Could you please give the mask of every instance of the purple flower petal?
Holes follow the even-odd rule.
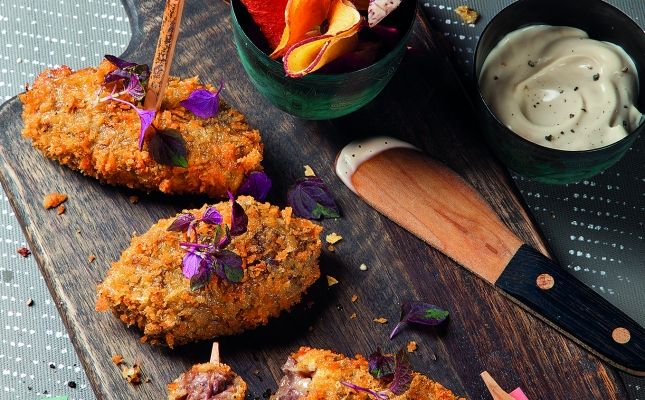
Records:
[[[288,203],[293,209],[295,215],[303,218],[319,220],[325,218],[336,218],[340,217],[339,209],[324,182],[319,177],[305,177],[297,180],[287,193],[287,199]]]
[[[371,389],[367,388],[351,383],[352,382],[340,381],[341,384],[350,388],[357,391],[366,393],[374,397],[375,399],[380,400],[389,400],[389,396],[385,393],[381,392],[377,392]]]
[[[125,71],[121,69],[117,69],[115,70],[110,72],[106,74],[106,75],[103,82],[104,85],[109,83],[114,82],[121,80],[124,80],[129,81],[132,76],[132,73]]]
[[[113,55],[104,55],[104,58],[117,67],[117,68],[122,69],[138,65],[138,64],[124,60],[120,58]]]
[[[245,212],[242,206],[236,201],[231,192],[228,192],[229,198],[232,203],[232,207],[231,226],[230,231],[231,235],[236,236],[243,234],[247,231],[248,221],[248,217]]]
[[[125,90],[136,100],[139,101],[143,99],[145,95],[145,92],[142,85],[140,83],[139,78],[135,75],[131,75],[127,86]]]
[[[184,257],[182,261],[182,272],[185,277],[189,279],[191,278],[199,272],[201,263],[203,258],[196,253],[192,251],[188,251]]]
[[[206,258],[201,261],[199,270],[197,274],[193,275],[190,279],[190,286],[192,291],[195,291],[207,285],[210,280],[212,274],[212,270],[210,267],[209,262],[207,258]]]
[[[238,195],[249,195],[255,198],[256,200],[261,201],[265,200],[268,193],[272,185],[272,182],[266,173],[262,171],[252,171],[246,178],[238,190]]]
[[[191,223],[195,220],[195,216],[189,213],[182,213],[175,219],[167,229],[167,231],[183,232],[187,231]]]
[[[216,208],[212,207],[208,207],[205,211],[200,220],[208,224],[217,225],[221,224],[223,221],[223,216],[218,212]]]
[[[394,374],[394,367],[393,369],[394,358],[391,356],[384,355],[379,347],[374,353],[369,356],[368,361],[368,368],[371,375],[378,379],[391,379]]]
[[[217,114],[219,107],[219,96],[223,86],[223,82],[220,82],[220,88],[214,93],[204,88],[197,89],[191,92],[188,98],[180,102],[180,105],[192,112],[195,116],[206,119],[210,118]]]
[[[442,323],[449,317],[449,312],[438,307],[438,306],[418,301],[411,301],[402,303],[400,322],[395,327],[390,336],[391,340],[404,327],[406,323],[410,323],[429,326],[434,326]]]
[[[146,131],[150,126],[155,118],[156,112],[155,110],[144,110],[134,107],[138,114],[140,119],[140,132],[138,144],[140,150],[142,150]]]
[[[217,244],[217,248],[219,249],[223,249],[231,243],[231,237],[230,230],[228,226],[229,225],[223,225],[224,227],[223,231],[218,227],[219,228],[217,232],[216,240],[215,241]]]
[[[400,395],[407,391],[409,388],[413,378],[413,372],[407,353],[405,349],[400,349],[395,356],[395,367],[393,380],[389,387],[390,391],[396,395]]]
[[[228,250],[223,250],[215,255],[214,272],[221,278],[233,283],[237,283],[241,282],[244,276],[244,271],[242,267],[243,262],[240,256]]]

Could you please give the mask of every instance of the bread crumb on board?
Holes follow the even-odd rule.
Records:
[[[114,354],[112,357],[112,361],[115,365],[119,365],[123,362],[123,358],[121,354]]]
[[[379,323],[380,324],[387,324],[388,322],[388,320],[387,319],[383,317],[378,317],[380,318],[376,318],[372,321]]]
[[[418,347],[416,342],[414,341],[409,341],[406,347],[408,353],[411,353],[417,350]]]
[[[89,255],[88,258],[88,262],[91,263],[95,261],[96,260],[96,256],[94,255]]]
[[[45,209],[49,209],[60,206],[63,203],[68,199],[68,196],[65,194],[57,192],[53,192],[46,195],[43,200],[43,206]]]
[[[137,204],[139,201],[139,197],[136,195],[132,195],[128,197],[129,202],[132,204]]]
[[[66,212],[66,207],[63,203],[56,208],[57,215],[61,215]]]
[[[25,258],[29,256],[31,253],[31,252],[28,248],[24,247],[21,247],[17,249],[17,253],[23,257]]]
[[[361,271],[365,271],[369,268],[368,267],[366,264],[362,263],[359,268]]]
[[[333,276],[327,275],[326,277],[328,286],[330,287],[339,283],[339,281],[335,278]]]
[[[316,175],[314,171],[309,165],[305,165],[304,168],[304,175],[307,177],[311,177],[316,176]]]
[[[335,232],[329,233],[331,234],[326,235],[326,242],[332,245],[337,243],[338,242],[344,238]]]
[[[469,24],[473,24],[477,21],[479,17],[479,13],[473,9],[466,5],[462,5],[455,8],[455,12],[461,19],[465,23]]]
[[[141,371],[140,367],[136,364],[135,364],[131,367],[126,367],[122,369],[122,377],[127,381],[130,383],[135,384],[141,383]]]
[[[351,301],[352,303],[356,302],[358,299],[358,295],[354,294],[353,296],[352,294]]]

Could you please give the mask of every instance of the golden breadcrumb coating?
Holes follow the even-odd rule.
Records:
[[[43,71],[28,91],[18,95],[23,104],[23,135],[33,141],[33,145],[47,157],[71,168],[110,184],[145,190],[157,190],[167,193],[197,193],[223,198],[228,190],[235,192],[249,172],[261,169],[263,147],[259,132],[250,128],[241,114],[224,103],[220,103],[220,111],[215,117],[207,119],[198,118],[178,104],[195,89],[204,87],[214,90],[210,85],[201,85],[196,77],[187,79],[170,78],[163,102],[153,124],[160,129],[172,128],[178,130],[185,140],[188,152],[188,168],[165,166],[154,161],[148,151],[147,139],[142,151],[138,150],[140,121],[136,111],[127,105],[113,101],[97,102],[97,95],[106,74],[116,68],[105,60],[96,68],[86,68],[74,72],[67,66]],[[129,95],[122,95],[123,100],[133,101]]]
[[[340,383],[347,382],[379,392],[386,391],[390,400],[463,400],[441,385],[418,373],[414,373],[413,379],[408,390],[399,396],[387,391],[387,385],[375,378],[369,373],[367,360],[362,355],[357,355],[352,359],[340,354],[328,350],[314,349],[302,346],[297,352],[292,354],[283,368],[285,375],[281,381],[278,391],[272,396],[271,400],[372,400],[371,396],[366,393],[357,391]]]
[[[168,385],[168,400],[244,400],[247,390],[247,386],[244,380],[232,371],[228,365],[224,364],[205,363],[195,365],[189,370],[181,375]]]
[[[242,196],[236,199],[248,215],[248,231],[235,237],[227,248],[241,256],[243,261],[244,277],[241,283],[232,283],[215,277],[202,289],[191,291],[189,281],[182,273],[182,259],[186,252],[178,244],[184,240],[184,233],[166,231],[174,218],[162,219],[141,236],[134,237],[129,248],[124,251],[119,261],[113,263],[104,280],[97,288],[98,296],[96,307],[98,311],[112,310],[125,324],[138,326],[144,333],[142,341],[173,346],[193,341],[234,334],[262,325],[300,301],[302,293],[319,278],[318,258],[321,250],[320,226],[304,219],[292,217],[290,207],[282,210],[267,203],[256,202],[252,197]],[[224,218],[224,223],[230,225],[231,207],[229,201],[214,205]],[[200,224],[197,231],[201,235],[214,235],[213,225]],[[207,206],[189,212],[200,218]]]

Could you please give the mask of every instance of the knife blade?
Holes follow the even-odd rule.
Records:
[[[379,137],[347,145],[337,156],[335,168],[337,174],[348,187],[375,209],[492,285],[521,306],[588,350],[621,370],[634,375],[645,376],[645,330],[628,316],[541,253],[525,243],[507,228],[478,192],[447,166],[431,158],[409,144],[393,138]]]

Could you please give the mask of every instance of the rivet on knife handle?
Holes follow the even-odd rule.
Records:
[[[592,290],[536,250],[525,244],[508,229],[476,191],[448,167],[430,158],[408,144],[392,138],[381,137],[353,143],[343,148],[336,161],[336,173],[354,192],[377,210],[483,279],[496,286],[522,306],[586,348],[622,370],[637,375],[645,375],[645,332],[643,328]]]

